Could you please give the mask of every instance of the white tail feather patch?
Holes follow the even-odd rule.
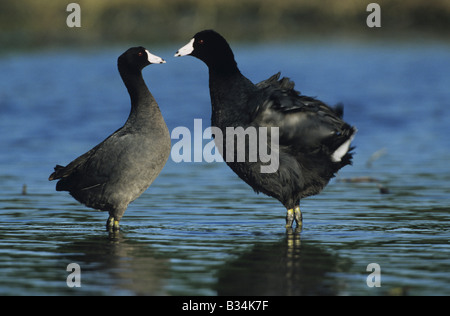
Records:
[[[348,153],[350,146],[351,143],[356,133],[355,131],[351,137],[340,146],[336,149],[336,150],[331,156],[331,160],[334,162],[340,162],[343,156]]]

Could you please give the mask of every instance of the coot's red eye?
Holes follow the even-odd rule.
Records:
[[[139,52],[138,55],[140,57],[141,57],[145,54],[143,52]]]
[[[204,44],[204,40],[203,39],[199,39],[198,42],[200,44]]]

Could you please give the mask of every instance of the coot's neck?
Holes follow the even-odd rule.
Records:
[[[239,73],[240,74],[237,64],[235,60],[234,54],[231,48],[223,38],[223,42],[218,45],[213,51],[199,58],[207,65],[210,71],[223,76],[232,76]]]
[[[132,108],[132,111],[138,109],[142,107],[147,107],[151,106],[154,102],[151,102],[154,100],[143,78],[141,70],[137,70],[123,69],[119,63],[119,72],[126,87],[130,96]]]
[[[236,62],[233,58],[226,58],[228,59],[217,60],[210,62],[206,62],[207,65],[209,69],[210,74],[210,76],[212,72],[213,74],[225,77],[231,77],[241,73],[240,72]]]
[[[218,67],[209,67],[209,82],[212,110],[212,125],[221,128],[244,125],[248,124],[248,110],[245,106],[247,93],[257,88],[254,85],[251,81],[241,74],[235,62],[234,65],[230,64],[228,68]]]

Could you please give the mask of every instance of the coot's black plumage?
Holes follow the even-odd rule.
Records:
[[[240,72],[231,49],[226,40],[215,31],[207,30],[197,33],[191,41],[177,52],[175,56],[192,55],[205,62],[209,69],[209,83],[212,107],[212,125],[222,129],[223,144],[227,144],[225,127],[279,127],[279,165],[277,171],[270,173],[261,173],[262,162],[233,162],[225,160],[234,172],[257,192],[262,192],[279,200],[287,208],[286,227],[291,227],[295,218],[297,226],[301,226],[302,217],[299,206],[300,199],[320,192],[339,169],[351,163],[352,156],[350,144],[357,130],[342,120],[342,107],[332,108],[318,100],[302,95],[294,89],[294,83],[287,78],[279,79],[279,73],[255,85]],[[225,145],[221,154],[225,157]]]
[[[165,63],[163,59],[152,54],[142,47],[135,47],[129,49],[118,58],[118,69],[131,98],[131,111],[125,124],[101,143],[73,161],[65,167],[57,165],[54,172],[50,175],[49,180],[58,180],[56,187],[56,191],[68,191],[75,199],[89,207],[110,212],[107,224],[108,229],[118,230],[120,221],[129,203],[139,197],[150,185],[158,175],[167,161],[170,151],[171,142],[169,132],[158,105],[147,87],[142,76],[142,69],[152,63]]]

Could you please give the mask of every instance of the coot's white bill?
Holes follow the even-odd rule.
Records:
[[[166,63],[166,61],[160,57],[152,54],[147,50],[145,50],[147,54],[148,58],[148,61],[153,64],[157,64]]]
[[[193,48],[194,42],[194,37],[190,42],[178,50],[176,54],[175,53],[175,57],[179,57],[184,56],[191,54],[194,50],[194,46]]]

